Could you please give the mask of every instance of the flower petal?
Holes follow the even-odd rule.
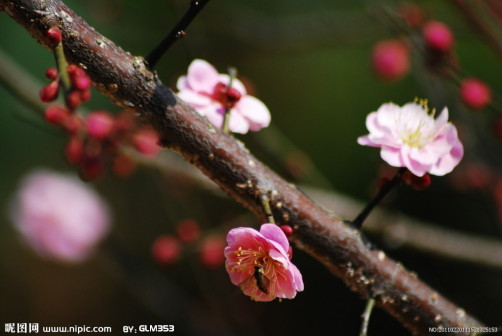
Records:
[[[380,154],[383,160],[387,162],[390,165],[394,167],[403,167],[404,163],[401,156],[401,152],[400,149],[398,149],[390,147],[382,147]]]
[[[250,96],[245,96],[236,104],[235,108],[249,123],[249,129],[252,131],[257,131],[265,127],[269,126],[271,120],[271,116],[269,111],[265,104],[258,99],[254,97]]]
[[[215,68],[205,60],[197,59],[190,64],[188,69],[187,80],[188,84],[192,90],[199,92],[204,92],[212,95],[214,87],[218,82],[219,75]]]
[[[376,147],[380,147],[380,145],[373,142],[369,137],[369,135],[365,135],[367,136],[362,136],[357,138],[357,143],[361,145]]]
[[[431,168],[430,173],[435,175],[442,176],[450,172],[458,165],[462,158],[464,153],[463,146],[459,140],[454,145],[449,153],[441,158],[435,165]]]
[[[246,134],[249,130],[249,124],[247,120],[240,114],[235,111],[235,109],[232,109],[230,113],[229,127],[230,131],[234,132],[235,133]]]
[[[287,252],[289,248],[289,242],[284,232],[277,225],[268,223],[266,223],[262,225],[260,229],[260,233],[266,238],[273,241],[277,242],[282,248],[285,253],[286,257],[287,256]]]
[[[211,104],[212,100],[208,97],[191,90],[183,90],[177,93],[178,97],[188,104],[196,109],[200,107],[203,107]]]
[[[410,153],[411,149],[407,146],[403,146],[403,148],[401,148],[401,157],[403,161],[405,167],[409,170],[415,175],[420,177],[422,176],[430,170],[431,166],[432,165],[426,165],[419,162],[418,162],[411,157]]]
[[[185,90],[190,89],[189,85],[188,84],[187,76],[183,76],[179,77],[176,84],[176,88],[179,90]]]

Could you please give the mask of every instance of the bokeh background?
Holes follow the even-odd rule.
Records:
[[[152,243],[158,235],[175,233],[176,223],[190,217],[201,225],[203,234],[214,233],[224,235],[230,227],[240,225],[257,226],[256,218],[233,201],[188,181],[174,179],[151,167],[142,167],[127,180],[108,175],[93,184],[109,202],[114,214],[114,231],[90,260],[78,265],[64,265],[39,258],[22,241],[8,219],[9,203],[23,175],[39,166],[67,172],[73,170],[61,156],[66,137],[57,129],[45,124],[39,116],[0,87],[0,186],[0,322],[37,322],[43,325],[93,325],[112,326],[118,335],[124,325],[153,324],[174,324],[178,335],[207,335],[358,334],[364,303],[317,262],[300,251],[295,251],[294,260],[304,275],[305,291],[292,300],[268,303],[254,303],[230,283],[223,267],[208,269],[198,259],[197,246],[186,247],[181,260],[174,266],[161,268],[153,262],[150,251]],[[259,133],[239,137],[264,161],[292,181],[339,192],[364,201],[372,196],[383,166],[377,150],[357,146],[356,138],[366,133],[364,121],[367,115],[389,100],[403,105],[416,97],[429,98],[431,108],[449,107],[451,117],[465,130],[466,156],[458,169],[466,169],[472,163],[486,165],[493,177],[500,172],[502,147],[491,131],[494,110],[471,113],[459,101],[456,85],[427,70],[420,59],[414,58],[412,71],[400,81],[389,83],[378,80],[371,69],[370,56],[376,41],[393,37],[397,29],[377,13],[382,8],[396,9],[400,2],[391,1],[277,0],[234,1],[218,0],[209,3],[188,30],[189,36],[174,45],[157,67],[161,79],[172,86],[194,58],[205,58],[223,72],[230,64],[252,83],[256,94],[272,110],[273,126]],[[464,174],[455,179],[453,175],[441,178],[433,177],[430,189],[418,192],[404,186],[395,191],[382,206],[455,230],[500,239],[502,230],[499,208],[492,188],[471,188]],[[385,241],[375,242],[439,291],[490,326],[502,326],[502,270],[446,259],[404,247],[386,246]],[[67,4],[99,31],[133,54],[145,56],[185,12],[189,0],[139,1],[129,0],[85,1],[67,0]],[[465,20],[461,13],[449,1],[418,1],[427,16],[445,22],[455,32],[457,60],[464,71],[486,81],[496,93],[502,85],[501,59]],[[44,70],[54,64],[53,57],[4,13],[0,18],[0,48],[41,83],[45,83]],[[375,309],[371,320],[370,335],[407,335],[407,331],[380,309]],[[119,111],[95,90],[86,108]],[[476,171],[473,177],[483,177],[483,171]]]

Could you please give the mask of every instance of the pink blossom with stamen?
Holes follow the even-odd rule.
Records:
[[[456,126],[448,121],[448,110],[446,106],[435,120],[433,113],[429,113],[425,104],[415,103],[408,103],[401,107],[392,103],[382,105],[377,111],[369,114],[366,120],[366,125],[370,133],[357,139],[358,143],[362,145],[381,148],[381,158],[393,167],[405,167],[415,175],[422,176],[426,173],[442,176],[452,171],[461,160],[463,156],[463,146],[458,137]]]
[[[106,235],[109,231],[111,217],[107,206],[102,198],[90,187],[75,176],[62,174],[45,170],[36,170],[25,177],[12,203],[10,215],[15,227],[29,246],[39,254],[48,259],[73,263],[80,262],[86,259],[94,250],[96,246]]]
[[[298,291],[303,291],[304,286],[301,274],[295,265],[290,261],[291,253],[288,253],[290,246],[287,238],[283,231],[275,224],[264,223],[258,231],[252,228],[241,227],[230,230],[227,236],[228,245],[224,252],[226,260],[225,265],[232,283],[240,287],[245,295],[249,295],[253,301],[271,301],[276,298],[284,298],[293,299]]]
[[[219,128],[222,128],[225,111],[229,107],[230,113],[229,128],[232,132],[245,134],[249,131],[257,131],[269,125],[271,120],[270,112],[263,102],[252,96],[248,95],[245,87],[239,79],[233,78],[230,86],[230,76],[227,74],[219,74],[215,68],[205,60],[196,59],[189,66],[187,75],[179,78],[177,82],[178,96],[183,100],[190,105],[200,114],[206,117],[214,125]]]

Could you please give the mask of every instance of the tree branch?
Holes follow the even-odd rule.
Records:
[[[231,196],[265,221],[260,202],[260,194],[269,193],[272,209],[278,224],[290,224],[295,230],[292,240],[295,245],[307,252],[322,263],[334,274],[342,278],[349,287],[363,298],[375,297],[377,305],[386,310],[414,333],[426,335],[430,327],[458,327],[481,326],[482,324],[419,280],[415,273],[408,271],[400,264],[386,257],[385,253],[371,247],[361,235],[360,231],[345,225],[342,220],[314,203],[294,186],[282,179],[250,154],[244,146],[230,135],[224,134],[198,115],[192,108],[177,98],[172,91],[162,84],[155,74],[148,70],[143,58],[130,55],[97,32],[59,0],[20,0],[14,1],[0,0],[0,8],[23,26],[42,44],[44,32],[53,24],[61,28],[66,56],[69,62],[82,65],[91,77],[98,89],[118,105],[137,112],[152,124],[160,134],[163,145],[179,152],[190,162],[201,170]]]
[[[488,4],[482,1],[462,0],[450,0],[463,14],[467,20],[469,22],[477,29],[493,49],[497,52],[499,56],[502,56],[502,30],[500,24],[496,19],[494,14],[492,13]]]

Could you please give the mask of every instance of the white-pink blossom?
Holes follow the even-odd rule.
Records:
[[[382,105],[377,111],[369,114],[366,120],[366,125],[370,134],[358,138],[358,143],[362,145],[377,147],[381,148],[381,158],[393,167],[405,167],[417,176],[422,176],[426,173],[442,176],[452,171],[461,160],[463,156],[463,147],[458,137],[456,126],[448,121],[448,111],[446,106],[435,120],[433,113],[429,113],[425,104],[415,103],[408,103],[401,107],[392,103]]]
[[[303,291],[304,287],[301,273],[291,261],[290,245],[285,234],[277,225],[266,223],[261,226],[260,231],[251,228],[241,227],[230,230],[227,236],[228,245],[224,251],[226,260],[225,265],[232,283],[240,287],[244,293],[256,301],[273,301],[276,297],[293,299],[298,291]]]
[[[226,74],[219,74],[215,68],[205,60],[196,59],[189,66],[187,75],[179,78],[177,82],[178,96],[183,100],[190,105],[199,113],[207,118],[211,123],[217,127],[222,128],[224,118],[225,110],[230,107],[230,114],[229,127],[230,131],[243,134],[249,131],[257,131],[269,125],[271,118],[269,110],[261,101],[254,97],[247,94],[246,88],[239,79],[233,78],[229,88],[230,80],[230,76]]]
[[[67,262],[80,262],[87,258],[108,232],[110,225],[110,212],[103,199],[91,188],[75,176],[62,174],[45,170],[36,170],[26,176],[12,202],[10,215],[15,227],[29,246],[42,256],[48,259]]]

